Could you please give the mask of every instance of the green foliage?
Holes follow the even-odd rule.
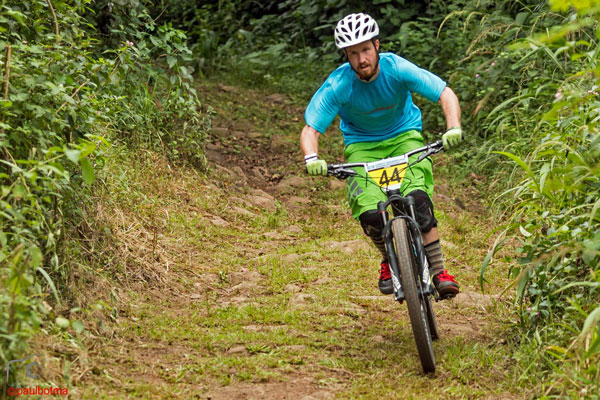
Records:
[[[0,6],[0,69],[2,76],[0,107],[0,246],[0,365],[18,357],[26,344],[26,340],[44,320],[62,318],[45,305],[48,301],[60,304],[67,294],[66,282],[73,271],[64,254],[66,241],[73,234],[71,226],[83,217],[79,210],[95,180],[95,171],[104,165],[103,152],[110,141],[124,140],[135,146],[161,148],[173,158],[203,166],[203,139],[210,120],[201,112],[199,102],[190,85],[192,70],[186,65],[192,53],[186,48],[186,35],[168,24],[157,26],[142,8],[120,33],[126,36],[108,35],[101,40],[84,17],[90,2],[29,0],[25,1],[4,1]],[[76,324],[72,326],[77,332],[82,327]]]
[[[228,68],[248,83],[267,82],[290,90],[303,89],[306,97],[343,58],[333,45],[332,30],[338,19],[350,12],[365,11],[376,17],[380,25],[383,50],[395,52],[445,78],[461,99],[464,126],[468,135],[468,145],[454,154],[466,178],[471,172],[488,177],[485,187],[509,220],[503,228],[505,234],[515,235],[522,241],[516,258],[519,262],[510,272],[519,300],[524,353],[532,350],[541,356],[529,358],[544,368],[526,368],[524,378],[541,383],[548,395],[565,395],[597,393],[600,338],[598,329],[599,279],[599,177],[598,99],[599,13],[596,1],[512,1],[496,2],[491,0],[446,2],[435,0],[426,3],[378,1],[368,5],[345,1],[288,0],[279,4],[276,11],[270,2],[263,2],[258,14],[243,11],[249,4],[243,1],[206,5],[200,17],[203,38],[200,42],[205,67]],[[417,100],[424,113],[425,127],[433,132],[444,128],[444,121],[438,105]],[[494,253],[508,241],[501,236],[483,264],[482,277]],[[226,28],[214,29],[225,15],[233,18]],[[299,81],[311,83],[302,87]]]
[[[555,363],[574,364],[567,368],[561,367],[561,376],[571,376],[575,370],[579,375],[575,381],[583,381],[578,388],[598,392],[598,368],[586,368],[600,363],[600,353],[597,349],[600,331],[595,310],[600,299],[600,218],[598,214],[600,189],[600,135],[597,128],[598,104],[597,94],[588,94],[589,87],[599,87],[584,74],[578,80],[567,83],[562,89],[564,94],[556,101],[554,108],[544,117],[555,126],[522,164],[527,173],[519,185],[514,188],[516,206],[513,218],[521,233],[520,266],[511,271],[517,283],[517,294],[522,301],[522,324],[526,330],[549,338],[537,345],[549,346],[546,356]],[[567,350],[565,340],[574,341],[574,336],[586,337],[586,340],[578,340]],[[566,349],[557,353],[556,346]]]
[[[352,12],[367,12],[380,20],[381,34],[386,37],[392,35],[401,22],[408,21],[428,8],[421,2],[381,0],[368,4],[354,0],[296,0],[253,2],[246,0],[237,0],[228,2],[217,1],[203,2],[201,6],[189,1],[179,2],[162,15],[190,34],[194,43],[191,47],[197,56],[195,66],[204,73],[224,71],[237,76],[238,80],[256,85],[262,83],[292,91],[306,93],[311,93],[342,58],[342,53],[335,47],[332,34],[335,23],[345,15]]]
[[[536,370],[528,368],[529,375],[542,379],[545,395],[585,397],[599,391],[600,335],[597,306],[600,301],[600,216],[598,212],[600,205],[600,133],[598,124],[600,113],[598,62],[600,54],[600,44],[594,32],[598,31],[598,10],[587,17],[588,11],[575,20],[575,12],[560,25],[549,29],[545,35],[533,35],[507,50],[512,55],[526,54],[513,66],[514,70],[525,64],[545,65],[547,73],[542,78],[534,78],[513,97],[500,104],[488,114],[488,118],[506,118],[515,124],[522,115],[530,133],[509,151],[498,151],[516,164],[508,188],[500,197],[512,202],[509,229],[513,229],[521,241],[517,265],[510,271],[521,306],[521,324],[524,333],[523,348],[534,352],[533,361],[546,367]]]

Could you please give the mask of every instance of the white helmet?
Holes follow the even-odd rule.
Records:
[[[373,18],[366,14],[360,13],[348,15],[338,22],[334,32],[334,35],[336,46],[341,49],[366,41],[378,36],[379,30],[377,23]]]

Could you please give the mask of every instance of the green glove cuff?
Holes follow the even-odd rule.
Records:
[[[306,163],[306,170],[309,175],[318,176],[320,175],[325,176],[327,175],[327,163],[323,160],[318,159],[314,159]]]
[[[443,134],[442,139],[443,145],[446,150],[450,148],[455,147],[464,139],[464,135],[463,130],[459,127],[454,127],[449,129]]]

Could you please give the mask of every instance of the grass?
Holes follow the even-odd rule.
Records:
[[[116,268],[115,276],[100,293],[115,292],[115,298],[105,295],[101,311],[88,307],[81,313],[87,330],[79,335],[71,330],[48,332],[40,337],[35,349],[45,355],[47,377],[60,383],[68,364],[72,393],[78,398],[204,398],[257,397],[261,390],[273,398],[317,395],[363,399],[395,398],[436,399],[522,398],[531,388],[519,386],[519,366],[511,358],[515,348],[510,335],[511,307],[506,301],[479,296],[474,300],[435,303],[442,339],[434,344],[439,368],[433,377],[422,374],[405,306],[379,295],[376,287],[378,255],[346,208],[344,188],[329,189],[329,180],[304,177],[297,146],[286,145],[272,152],[273,137],[280,134],[288,144],[295,143],[302,123],[289,123],[298,106],[288,101],[266,109],[262,101],[267,93],[222,88],[209,83],[200,90],[205,102],[221,112],[215,125],[243,126],[245,134],[269,126],[264,136],[244,140],[254,153],[241,157],[232,138],[212,138],[229,157],[228,169],[237,164],[256,184],[276,197],[275,209],[262,208],[246,201],[252,184],[243,184],[215,169],[206,177],[184,166],[173,165],[154,153],[134,154],[114,147],[98,198],[101,220],[112,231],[112,262],[105,268]],[[471,212],[460,209],[451,201],[436,201],[448,269],[460,279],[462,291],[476,294],[479,287],[479,266],[491,244],[488,236],[495,225],[482,208],[470,207],[478,202],[460,183],[448,182],[442,174],[449,198],[459,197]],[[501,260],[491,265],[486,290],[495,295],[507,284]],[[338,135],[333,131],[322,139],[323,153],[333,160],[342,154]],[[292,176],[303,178],[302,184],[282,191],[275,190],[276,184]],[[251,165],[265,166],[263,177],[250,177]],[[309,204],[290,204],[291,195],[310,200]],[[251,212],[253,216],[232,212],[233,204]],[[353,244],[348,247],[330,247],[331,242]]]

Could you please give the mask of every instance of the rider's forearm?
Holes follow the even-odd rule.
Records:
[[[461,111],[458,98],[454,92],[448,87],[446,87],[440,96],[439,102],[443,110],[446,120],[447,124],[447,128],[460,127],[461,125]]]
[[[304,155],[314,154],[318,154],[318,141],[320,134],[317,130],[307,125],[306,124],[302,131],[300,139],[300,143],[301,149]]]

